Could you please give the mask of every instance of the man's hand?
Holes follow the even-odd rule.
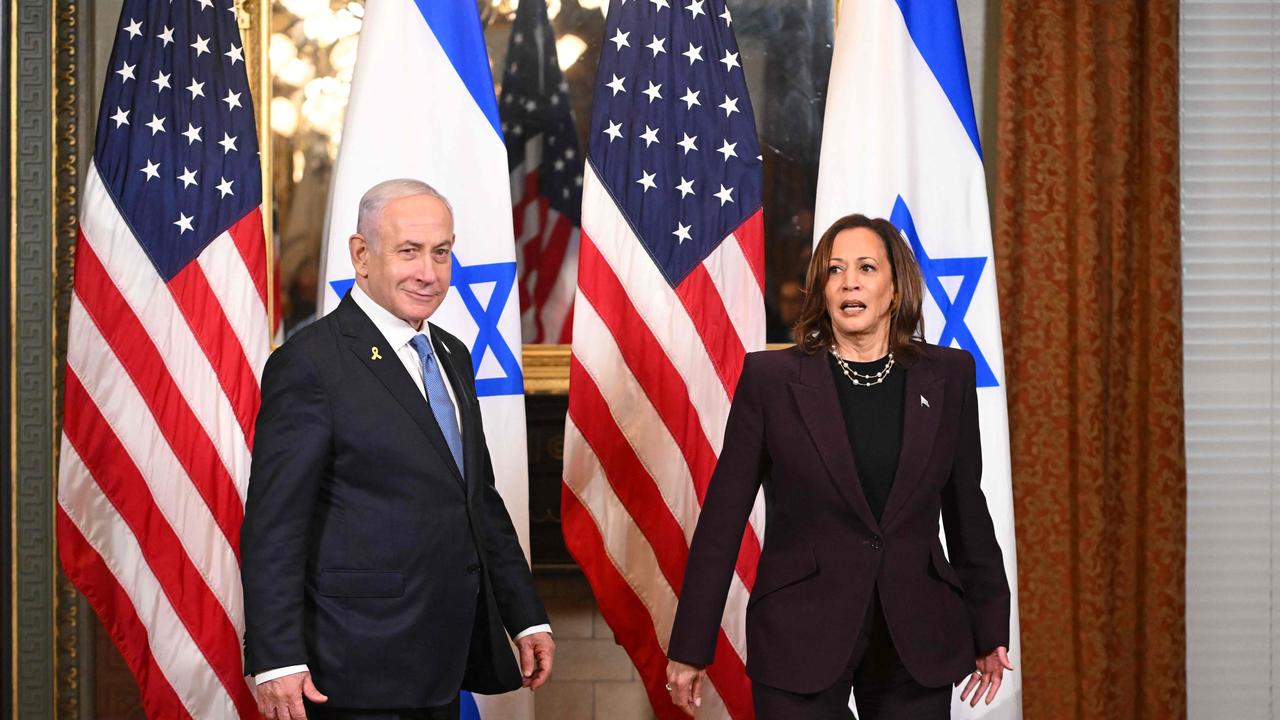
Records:
[[[267,720],[305,720],[306,715],[302,696],[314,703],[324,703],[329,699],[319,691],[312,682],[310,673],[305,671],[288,675],[259,684],[255,689],[255,696],[259,710]]]
[[[555,644],[550,633],[540,632],[523,637],[516,641],[519,651],[520,663],[523,680],[522,686],[535,690],[547,681],[551,672],[555,648]]]
[[[986,656],[976,658],[976,669],[961,693],[960,699],[963,703],[972,691],[973,695],[969,703],[972,707],[976,706],[981,698],[986,695],[985,704],[990,705],[994,699],[1002,683],[1003,670],[1014,670],[1008,659],[1006,647],[1000,646]]]
[[[673,660],[670,660],[667,669],[667,681],[666,688],[670,694],[672,702],[690,717],[694,716],[696,708],[700,707],[701,701],[701,688],[706,674],[704,668],[690,665]]]

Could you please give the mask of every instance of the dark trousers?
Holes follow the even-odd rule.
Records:
[[[456,697],[449,705],[427,708],[372,710],[332,707],[325,705],[317,705],[305,700],[307,720],[460,720],[460,699]]]
[[[855,643],[848,667],[833,685],[822,691],[810,694],[796,693],[752,682],[756,720],[848,720],[855,717],[847,706],[851,688],[862,720],[946,720],[950,717],[951,687],[929,688],[916,683],[902,663],[894,647],[885,621],[877,592],[873,591],[871,603],[859,637]]]

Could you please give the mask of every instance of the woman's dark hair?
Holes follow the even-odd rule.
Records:
[[[875,219],[859,214],[851,214],[837,220],[825,231],[814,250],[804,286],[804,304],[794,330],[794,339],[804,352],[811,354],[829,348],[833,342],[833,331],[826,305],[825,292],[833,246],[836,236],[843,231],[859,228],[868,228],[882,240],[890,263],[894,285],[889,337],[890,349],[898,359],[911,361],[919,351],[916,342],[923,342],[923,283],[921,273],[913,253],[899,229],[886,219]]]

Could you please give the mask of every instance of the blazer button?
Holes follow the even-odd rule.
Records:
[[[873,536],[869,544],[873,549],[878,550],[882,548],[883,544],[882,539],[878,536]]]
[[[480,568],[480,564],[472,564],[468,565],[466,569],[468,573],[475,574]]]

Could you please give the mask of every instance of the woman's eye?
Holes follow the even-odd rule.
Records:
[[[864,272],[872,272],[876,270],[876,266],[868,264],[863,264],[860,269]]]
[[[829,267],[829,274],[837,274],[843,271],[843,267],[834,265]]]

